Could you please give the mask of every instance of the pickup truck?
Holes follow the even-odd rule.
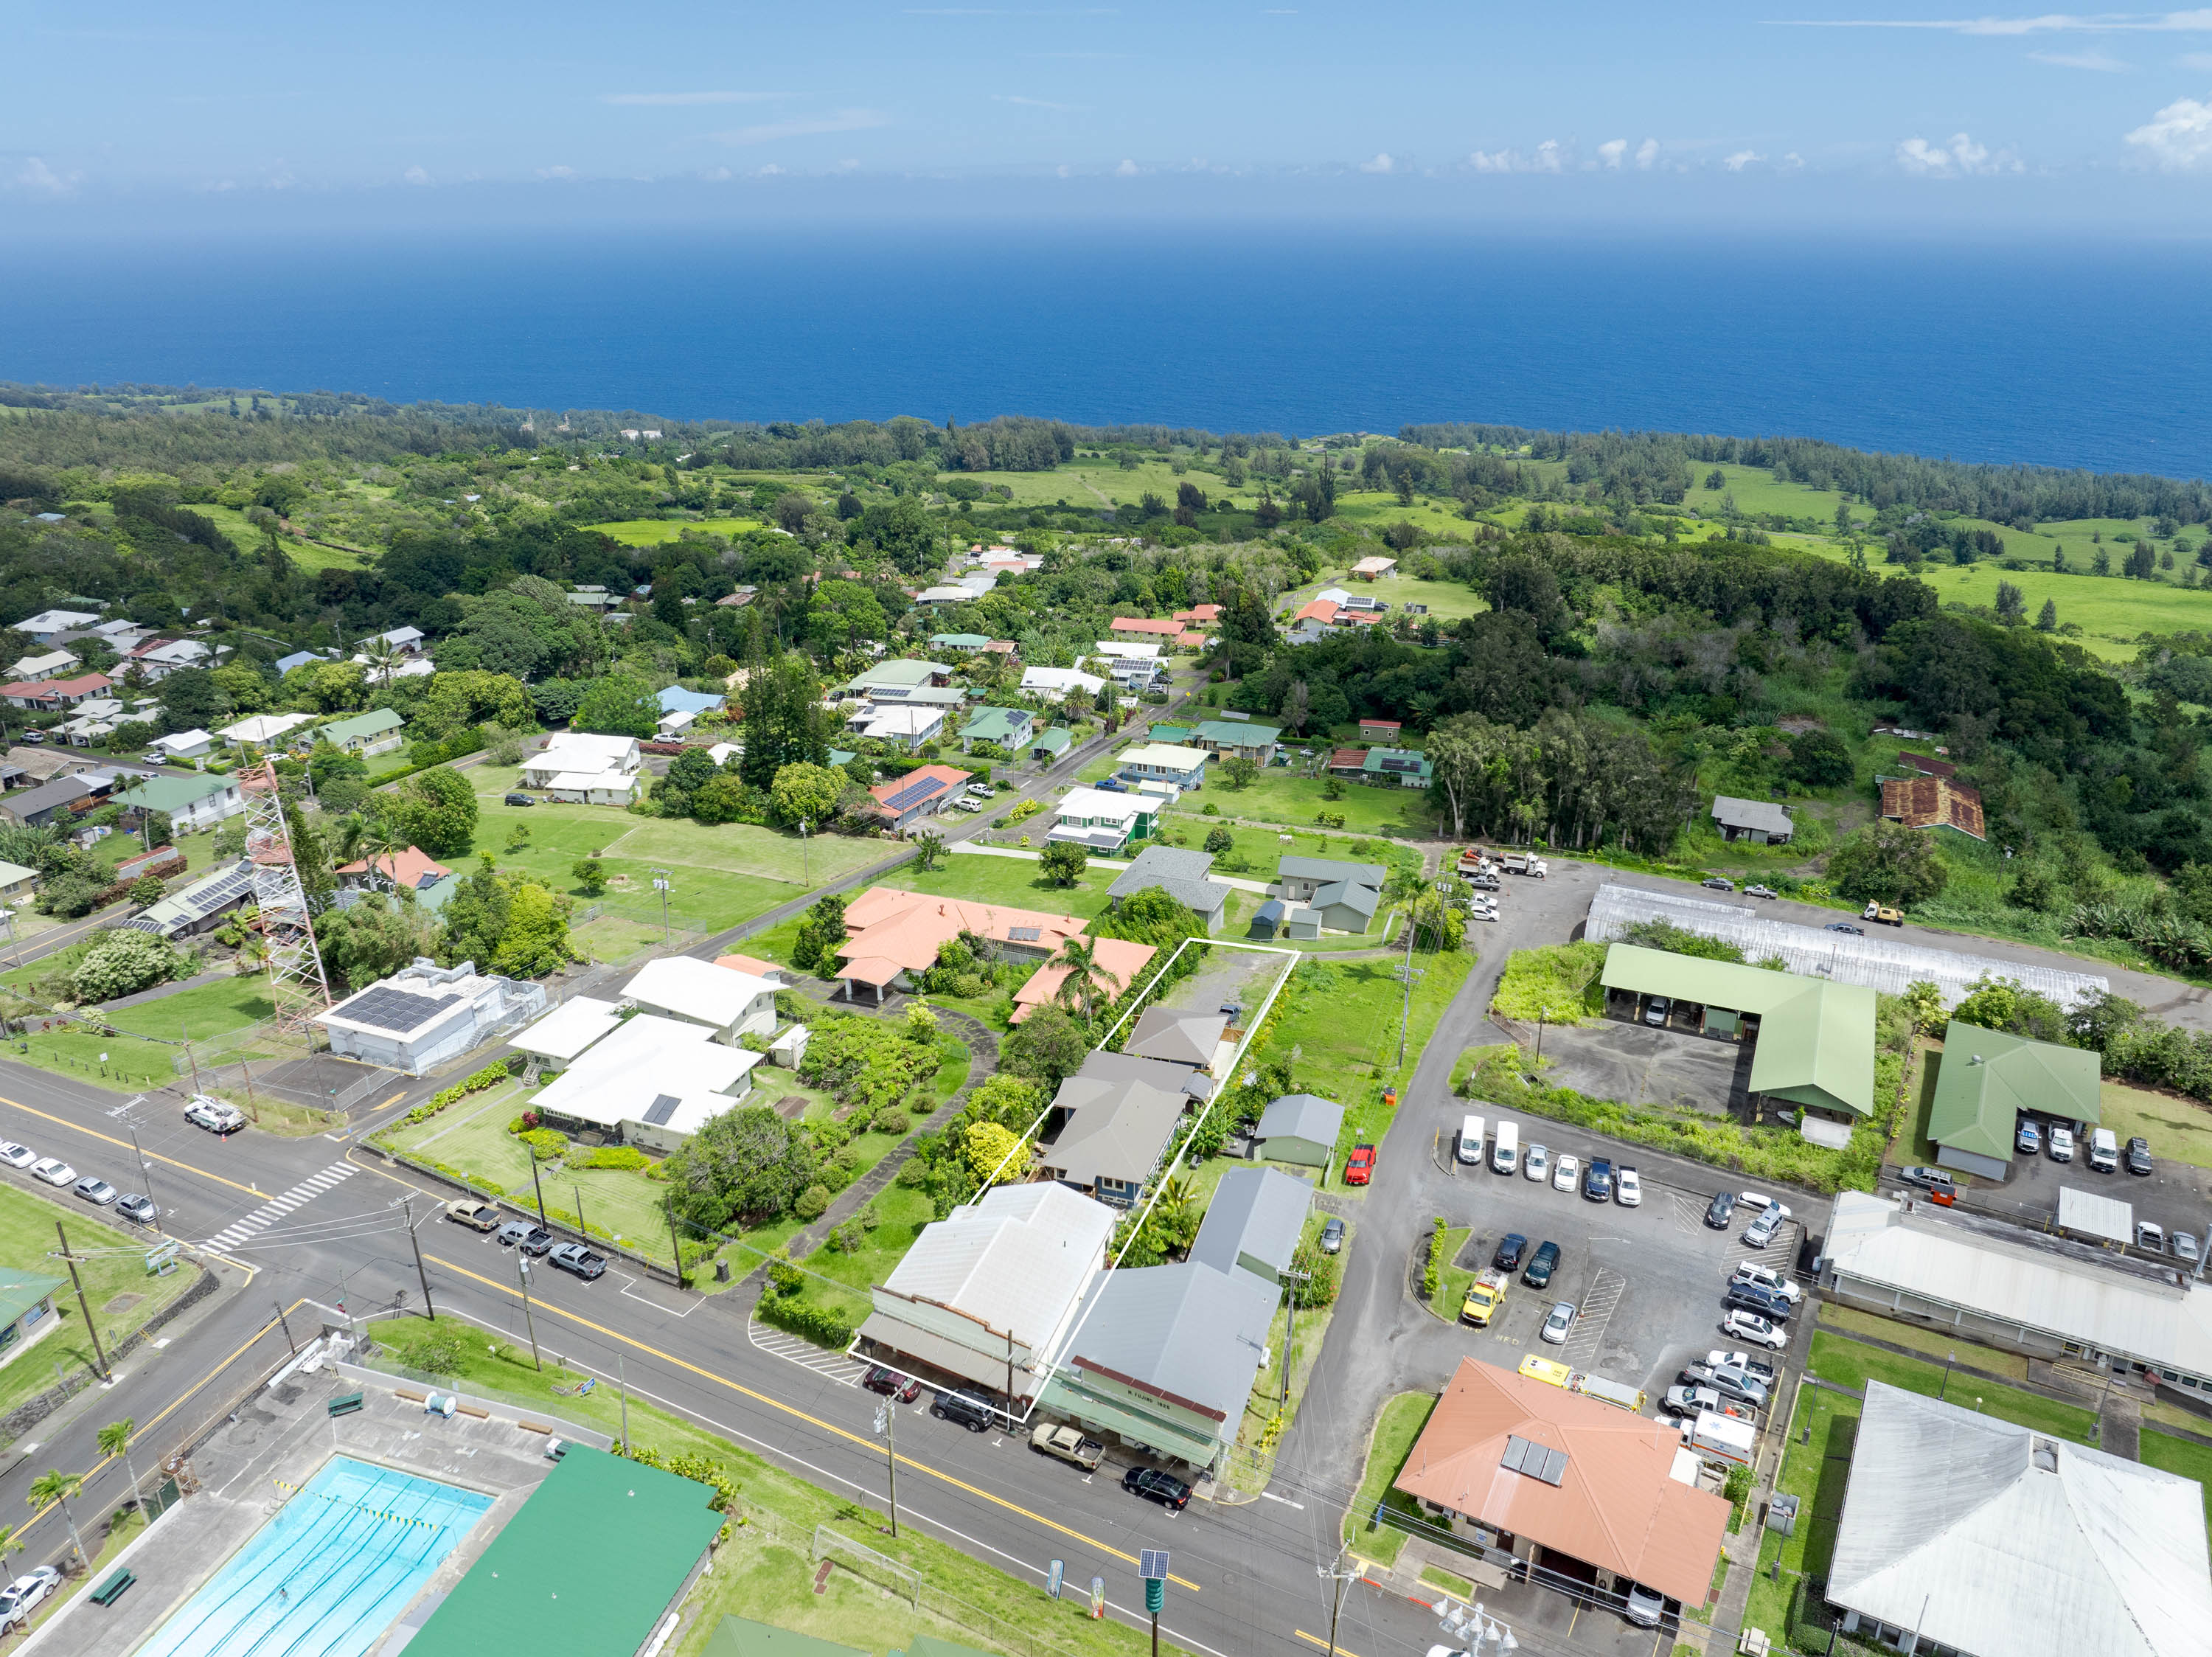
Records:
[[[457,1199],[445,1203],[444,1212],[447,1218],[484,1233],[494,1232],[503,1223],[505,1216],[495,1205],[473,1199]]]
[[[1370,1183],[1376,1157],[1376,1148],[1370,1144],[1358,1144],[1354,1146],[1348,1158],[1343,1174],[1343,1183],[1348,1185],[1364,1185]]]
[[[1104,1457],[1104,1447],[1100,1441],[1085,1437],[1073,1427],[1042,1422],[1033,1431],[1030,1442],[1034,1450],[1066,1461],[1088,1471],[1094,1471]]]
[[[1869,900],[1862,912],[1862,919],[1902,928],[1905,918],[1899,910]]]
[[[1464,1299],[1461,1316],[1462,1321],[1479,1327],[1487,1327],[1507,1297],[1510,1279],[1505,1272],[1486,1268],[1475,1276]]]

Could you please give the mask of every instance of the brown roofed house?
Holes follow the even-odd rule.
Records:
[[[1978,791],[1942,777],[1921,777],[1882,783],[1881,816],[1914,829],[1948,827],[1979,840],[1985,838],[1983,805]]]

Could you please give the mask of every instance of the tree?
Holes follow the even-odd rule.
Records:
[[[1915,1030],[1923,1034],[1932,1035],[1940,1031],[1948,1018],[1943,1008],[1939,986],[1931,981],[1916,980],[1908,984],[1900,997],[1903,1007]]]
[[[1221,765],[1221,773],[1224,781],[1232,790],[1241,791],[1249,787],[1258,776],[1260,769],[1256,762],[1246,755],[1234,754],[1224,759]]]
[[[577,860],[572,866],[571,873],[586,896],[598,896],[605,891],[606,879],[604,862],[600,858],[594,856]]]
[[[233,663],[213,669],[210,675],[213,683],[229,704],[231,711],[240,715],[251,715],[269,710],[274,699],[269,683],[256,668],[243,663]]]
[[[695,793],[720,774],[717,765],[702,749],[689,748],[672,761],[667,772],[653,784],[653,797],[660,805],[664,813],[675,816],[692,815]]]
[[[1285,692],[1278,711],[1285,726],[1296,735],[1302,735],[1311,712],[1311,698],[1305,679],[1299,679],[1291,680]]]
[[[822,708],[820,685],[805,656],[787,652],[770,661],[758,655],[750,663],[743,691],[743,751],[738,758],[738,775],[750,787],[770,790],[777,775],[790,763],[826,765],[830,746]]]
[[[887,504],[867,507],[849,524],[848,539],[854,550],[872,549],[884,555],[902,573],[917,576],[928,574],[943,562],[944,551],[935,527],[914,496],[904,496]]]
[[[85,1548],[70,1506],[71,1500],[81,1493],[83,1481],[81,1476],[50,1470],[33,1482],[27,1495],[27,1503],[37,1510],[58,1504],[61,1507],[80,1562],[88,1568],[91,1559]]]
[[[1561,594],[1558,576],[1549,564],[1532,555],[1515,554],[1500,558],[1492,568],[1486,594],[1497,611],[1518,612],[1527,618],[1540,639],[1548,643],[1564,635],[1572,622]]]
[[[119,929],[101,935],[76,967],[71,976],[73,995],[82,1003],[96,1003],[133,994],[186,974],[187,959],[167,941],[150,932]]]
[[[2000,579],[1995,596],[1995,608],[1997,620],[2005,626],[2019,626],[2025,619],[2025,598],[2021,588],[2010,582]]]
[[[922,872],[927,872],[936,868],[946,854],[948,848],[945,836],[933,829],[924,828],[917,832],[912,839],[917,851],[916,867]]]
[[[393,830],[404,835],[408,843],[434,857],[451,857],[466,853],[471,843],[479,814],[475,793],[469,782],[449,766],[441,765],[410,776],[380,796]]]
[[[167,894],[166,883],[159,874],[147,873],[132,882],[130,892],[131,901],[142,908],[149,908],[163,900]]]
[[[1018,1134],[995,1122],[987,1121],[972,1124],[964,1134],[963,1147],[971,1173],[980,1186],[987,1189],[994,1183],[1015,1183],[1024,1178],[1030,1169],[1026,1142]]]
[[[1423,892],[1414,901],[1412,921],[1414,929],[1412,947],[1421,951],[1445,953],[1463,947],[1466,917],[1461,909],[1446,902],[1443,895],[1433,892]]]
[[[799,760],[783,765],[776,773],[769,791],[772,813],[780,822],[793,827],[804,823],[817,830],[834,811],[848,780],[840,771],[825,765]]]
[[[1041,870],[1054,885],[1071,887],[1086,873],[1088,856],[1081,846],[1065,841],[1049,842],[1043,850],[1040,862]]]
[[[373,891],[364,893],[349,908],[326,907],[314,920],[315,936],[324,966],[334,993],[350,994],[401,969],[417,956],[434,953],[432,922],[427,914],[409,899]]]
[[[1851,781],[1852,767],[1848,748],[1834,733],[1820,728],[1801,732],[1790,739],[1790,769],[1792,776],[1811,788],[1837,787]]]
[[[733,1221],[751,1225],[781,1216],[815,1180],[820,1161],[811,1135],[764,1105],[735,1108],[711,1117],[664,1165],[679,1207],[694,1223],[707,1230],[720,1230]]]
[[[1224,855],[1233,850],[1235,844],[1233,834],[1226,826],[1218,825],[1209,830],[1203,843],[1203,850],[1216,856]]]
[[[1039,1007],[1000,1043],[1001,1067],[1048,1090],[1056,1089],[1060,1082],[1082,1067],[1091,1045],[1085,1027],[1058,1006]]]
[[[507,924],[491,963],[493,972],[514,978],[536,978],[555,970],[575,956],[568,932],[570,900],[533,881],[520,881],[512,890]]]
[[[578,731],[649,739],[656,734],[661,713],[657,698],[644,680],[631,675],[616,673],[594,680],[589,685],[578,703],[574,722]]]
[[[690,799],[690,813],[696,821],[709,825],[740,820],[755,809],[752,794],[744,783],[737,776],[726,770],[708,781]]]
[[[1102,987],[1098,981],[1102,970],[1097,960],[1095,941],[1079,935],[1068,935],[1048,964],[1067,969],[1054,998],[1062,1003],[1079,1006],[1086,1020],[1094,1014]]]
[[[161,722],[163,731],[169,734],[213,728],[229,711],[230,704],[210,671],[198,667],[174,669],[161,679],[156,691],[161,707]]]
[[[135,1418],[126,1417],[100,1429],[96,1435],[97,1445],[104,1455],[123,1459],[131,1483],[132,1507],[140,1506],[139,1483],[130,1455],[130,1443],[136,1427]]]
[[[843,919],[847,900],[841,895],[831,892],[815,901],[799,928],[793,947],[793,962],[797,970],[818,972],[825,975],[836,966],[837,947],[848,935]]]
[[[2073,1028],[2066,1013],[2053,999],[2007,980],[1992,979],[1985,976],[1976,983],[1966,996],[1952,1010],[1951,1018],[1958,1021],[2058,1045],[2073,1045]]]
[[[2037,631],[2048,633],[2056,631],[2057,625],[2057,613],[2054,600],[2047,598],[2041,607],[2035,625]],[[2212,542],[2207,542],[2208,548],[2212,548]]]
[[[1948,872],[1937,856],[1931,833],[1879,820],[1846,838],[1831,856],[1827,877],[1837,891],[1855,901],[1875,900],[1887,903],[1909,905],[1931,899],[1942,890]]]

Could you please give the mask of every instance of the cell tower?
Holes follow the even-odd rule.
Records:
[[[332,1004],[313,929],[311,914],[297,871],[277,779],[270,763],[264,761],[239,774],[246,808],[246,853],[252,862],[253,886],[266,952],[267,971],[277,1028],[289,1032],[306,1032],[312,1018]]]

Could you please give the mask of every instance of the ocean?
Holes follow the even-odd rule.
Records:
[[[390,398],[625,409],[673,418],[986,417],[1000,412],[1307,435],[1436,420],[1805,436],[1959,460],[2211,475],[2212,250],[2197,247],[1893,245],[1503,238],[1304,229],[1022,235],[999,225],[971,233],[628,235],[588,241],[520,235],[261,248],[208,241],[144,257],[20,245],[0,253],[0,379],[72,385],[117,381],[356,390]]]

